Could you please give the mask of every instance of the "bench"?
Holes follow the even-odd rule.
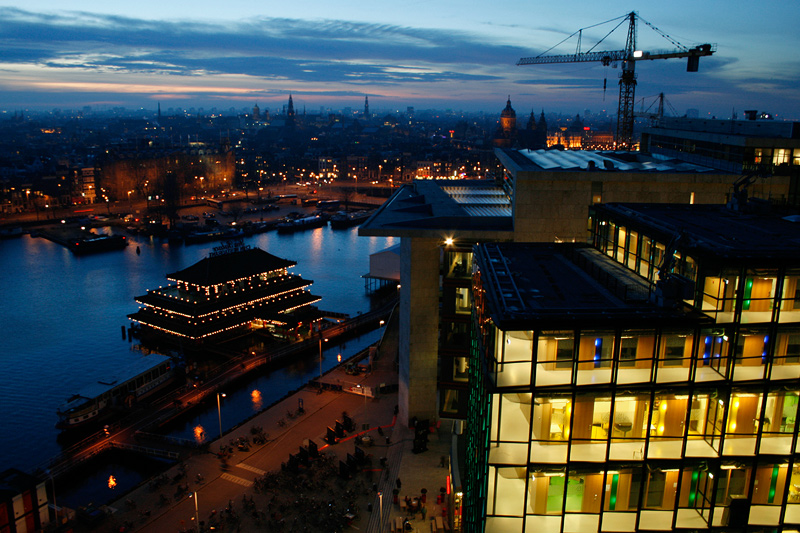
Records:
[[[443,518],[439,516],[438,515],[435,519],[436,526],[439,532],[440,531],[449,531],[449,527],[447,526],[446,522],[444,522]]]
[[[395,517],[394,530],[395,532],[400,533],[403,531],[403,519],[400,517]]]

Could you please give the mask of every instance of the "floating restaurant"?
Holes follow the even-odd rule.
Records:
[[[311,294],[307,290],[313,282],[287,272],[296,262],[280,258],[258,248],[244,245],[242,239],[228,241],[216,247],[208,257],[183,270],[167,275],[170,285],[149,291],[135,300],[142,307],[128,317],[146,332],[157,333],[172,339],[199,343],[256,328],[285,333],[302,326],[309,326],[320,319],[319,312],[311,306],[321,298]]]

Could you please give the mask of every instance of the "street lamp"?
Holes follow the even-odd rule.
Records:
[[[320,380],[322,377],[322,347],[323,339],[321,335],[319,341],[319,356],[320,376]],[[324,339],[324,342],[328,342],[328,339]]]
[[[193,495],[195,511],[195,526],[196,526],[198,533],[200,530],[199,514],[198,505],[198,498],[196,490],[195,492],[194,490]]]
[[[225,397],[227,395],[224,393],[217,393],[218,415],[219,423],[219,427],[220,439],[222,436],[221,413],[221,406],[220,399],[221,397]]]
[[[382,500],[382,491],[378,491],[379,503],[379,531],[383,532],[383,521]]]

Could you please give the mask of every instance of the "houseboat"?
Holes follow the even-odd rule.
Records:
[[[175,366],[170,357],[157,354],[152,354],[142,358],[120,371],[119,375],[101,379],[85,387],[59,407],[57,411],[58,417],[57,428],[63,430],[80,427],[108,418],[115,413],[132,407],[142,400],[165,388],[176,380]]]
[[[330,217],[330,228],[337,229],[349,228],[360,224],[368,219],[372,215],[372,211],[361,210],[363,211],[346,212],[340,211]]]
[[[325,200],[321,199],[316,202],[318,210],[325,211],[332,211],[338,209],[340,205],[340,200]]]
[[[305,217],[285,221],[278,224],[277,227],[278,232],[283,233],[288,233],[301,230],[321,227],[325,225],[327,219],[318,215]]]

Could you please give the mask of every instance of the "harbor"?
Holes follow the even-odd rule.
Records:
[[[206,399],[225,390],[233,389],[242,378],[265,367],[274,367],[281,364],[287,359],[300,356],[314,350],[317,340],[339,345],[342,338],[350,338],[362,331],[376,329],[387,320],[396,303],[392,301],[380,308],[347,321],[321,333],[318,339],[310,339],[288,345],[279,350],[262,353],[245,354],[231,359],[215,372],[214,376],[200,386],[184,385],[169,394],[160,395],[144,409],[133,412],[123,419],[111,422],[37,468],[56,478],[63,476],[87,460],[108,449],[127,449],[170,459],[178,459],[182,454],[173,447],[143,446],[137,445],[144,434],[161,443],[179,443],[178,450],[185,452],[194,452],[201,448],[204,439],[187,439],[163,434],[163,428],[203,403]],[[314,383],[317,388],[341,392],[343,387],[339,385],[322,384],[321,377]],[[365,349],[348,358],[358,360],[368,357],[369,349]]]
[[[171,246],[167,241],[138,235],[130,237],[130,247],[113,253],[81,256],[66,254],[61,246],[47,240],[25,236],[1,242],[0,263],[9,274],[7,295],[17,304],[14,312],[3,311],[3,356],[9,372],[3,386],[8,391],[9,409],[2,415],[4,426],[11,430],[3,434],[7,465],[28,470],[58,455],[62,450],[56,438],[56,407],[95,376],[102,377],[115,365],[140,357],[138,345],[120,337],[119,327],[128,323],[126,315],[136,310],[133,298],[147,289],[162,284],[164,275],[207,255],[213,245]],[[258,234],[245,238],[261,247],[280,250],[281,254],[298,260],[298,270],[315,281],[315,289],[328,307],[336,306],[337,311],[354,316],[369,310],[370,298],[364,293],[363,282],[358,276],[344,275],[368,271],[368,254],[382,250],[391,239],[358,239],[355,231],[331,233],[329,228],[319,228],[297,235]],[[295,369],[287,383],[296,388],[307,382],[318,371],[316,358],[311,354],[312,363],[299,373]],[[21,439],[32,438],[41,444],[33,455],[25,447]],[[326,354],[322,362],[326,371],[337,364],[336,357]],[[74,316],[79,316],[81,327],[76,329]],[[37,368],[37,374],[30,373],[31,367]],[[264,403],[271,403],[265,392]],[[332,258],[342,262],[336,266]]]

